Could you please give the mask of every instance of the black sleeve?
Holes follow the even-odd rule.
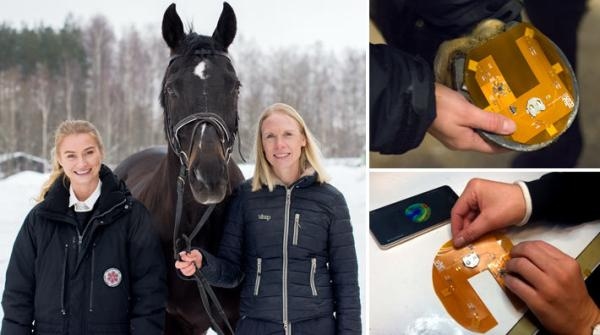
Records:
[[[2,335],[9,335],[32,334],[34,311],[34,297],[36,288],[35,281],[35,259],[37,253],[33,231],[33,221],[35,216],[30,212],[20,230],[15,241],[7,270],[5,286],[2,301],[2,305],[4,313],[1,332]]]
[[[540,179],[526,183],[530,193],[532,201],[532,213],[530,221],[543,220],[567,223],[579,223],[593,220],[600,219],[600,207],[596,193],[600,188],[600,172],[556,172],[543,175]]]
[[[427,130],[435,118],[434,80],[432,72],[427,63],[420,58],[411,56],[390,46],[370,44],[370,121],[370,150],[379,152],[383,154],[400,154],[416,147],[422,142]]]

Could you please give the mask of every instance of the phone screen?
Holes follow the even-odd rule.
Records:
[[[369,224],[371,232],[377,241],[380,247],[385,249],[403,242],[411,238],[431,230],[443,224],[450,219],[451,210],[458,197],[456,193],[448,186],[445,185],[380,208],[370,211],[370,217]]]

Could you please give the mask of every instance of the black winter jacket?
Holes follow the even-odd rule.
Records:
[[[1,334],[6,335],[34,334],[162,334],[166,293],[164,258],[162,254],[158,235],[154,233],[149,212],[141,203],[133,199],[124,184],[106,166],[102,166],[100,173],[102,184],[101,193],[91,218],[84,231],[79,234],[72,210],[68,209],[69,185],[64,185],[61,177],[54,183],[43,201],[34,207],[27,216],[15,242],[7,271],[5,288],[2,300],[4,315]]]
[[[343,195],[330,184],[316,182],[316,174],[301,178],[288,188],[278,184],[271,193],[266,186],[255,192],[251,192],[251,180],[245,182],[238,189],[231,206],[217,258],[202,250],[205,261],[202,271],[214,286],[231,287],[242,284],[240,310],[241,316],[278,323],[293,328],[293,322],[331,316],[335,311],[336,321],[335,334],[361,334],[359,291],[357,273],[357,261],[351,224],[348,209]]]
[[[432,65],[438,47],[443,41],[456,38],[470,31],[477,23],[487,18],[496,18],[508,22],[520,17],[521,3],[517,0],[421,0],[417,1],[395,0],[370,0],[370,17],[382,34],[388,45],[370,45],[370,71],[369,76],[370,100],[370,150],[386,154],[401,154],[418,146],[436,117],[434,89],[434,77],[432,73]]]
[[[431,68],[422,58],[410,55],[387,45],[376,45],[370,44],[370,71],[369,76],[370,98],[370,150],[385,154],[401,154],[418,146],[422,141],[428,129],[436,117],[434,90],[434,80]]]
[[[532,213],[529,221],[535,221],[544,220],[553,222],[570,223],[578,223],[591,221],[600,219],[600,208],[597,196],[589,196],[589,194],[594,194],[600,187],[600,172],[554,172],[545,174],[539,179],[528,182],[526,182],[532,201]]]

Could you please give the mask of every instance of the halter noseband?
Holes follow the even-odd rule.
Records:
[[[225,158],[225,161],[228,162],[231,156],[232,150],[235,140],[236,134],[229,131],[223,119],[219,115],[212,113],[195,113],[184,118],[178,122],[175,126],[171,128],[170,123],[168,126],[168,139],[171,147],[179,158],[182,165],[188,167],[188,157],[186,153],[182,148],[179,138],[179,132],[185,125],[192,124],[196,127],[201,124],[205,123],[213,126],[217,131]],[[169,124],[171,119],[167,117],[168,122]]]

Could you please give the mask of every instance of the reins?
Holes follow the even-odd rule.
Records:
[[[175,223],[173,235],[173,249],[175,262],[180,260],[178,246],[180,241],[183,240],[185,244],[185,249],[188,254],[191,250],[191,243],[192,241],[207,221],[216,206],[215,204],[208,206],[204,213],[192,232],[188,235],[183,233],[178,237],[181,220],[183,194],[187,172],[186,166],[180,164],[180,171],[177,180],[177,197],[175,217]],[[214,304],[217,311],[232,335],[234,334],[232,327],[228,320],[223,308],[209,283],[199,269],[195,270],[194,277],[201,299],[204,308],[210,320],[212,326],[219,335],[225,334],[219,326],[211,313],[210,303]]]

